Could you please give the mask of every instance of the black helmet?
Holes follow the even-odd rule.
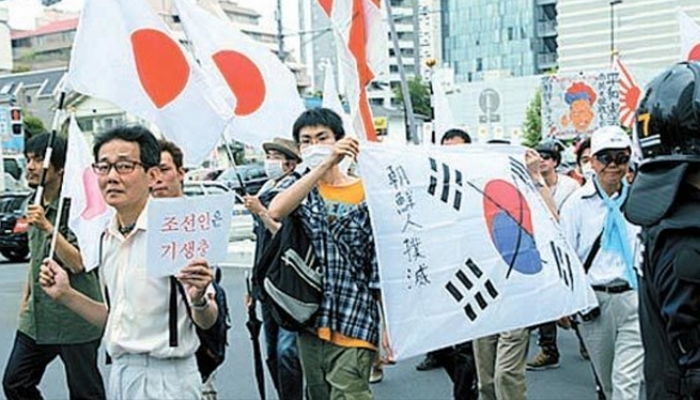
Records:
[[[683,62],[673,66],[658,76],[648,85],[644,97],[637,110],[636,119],[636,126],[644,164],[655,164],[659,162],[673,163],[682,162],[700,162],[700,63],[694,62]]]
[[[536,146],[535,150],[539,153],[546,153],[552,156],[557,166],[561,163],[560,145],[554,140],[549,140],[545,140],[541,142]]]

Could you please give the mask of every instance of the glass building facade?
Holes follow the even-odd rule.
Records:
[[[441,0],[443,62],[453,68],[457,82],[484,80],[485,74],[492,73],[500,77],[533,75],[556,68],[556,0]]]

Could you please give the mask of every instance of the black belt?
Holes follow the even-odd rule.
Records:
[[[625,285],[610,286],[596,285],[592,285],[592,287],[594,291],[603,292],[610,294],[617,294],[625,292],[626,292],[633,289],[632,288],[629,284],[623,284]]]

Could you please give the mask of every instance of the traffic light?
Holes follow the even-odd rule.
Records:
[[[19,136],[23,136],[24,132],[22,113],[21,109],[18,107],[10,107],[10,117],[11,131],[12,135]]]

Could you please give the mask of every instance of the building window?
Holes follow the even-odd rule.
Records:
[[[477,58],[476,61],[476,71],[479,72],[483,70],[483,59],[481,58]]]
[[[508,27],[507,29],[507,33],[508,41],[510,41],[514,40],[514,28],[512,27]]]

